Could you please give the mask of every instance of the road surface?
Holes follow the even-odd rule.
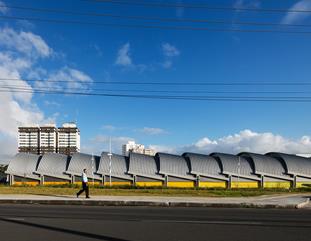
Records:
[[[197,241],[201,240],[208,241],[264,241],[274,240],[291,241],[311,241],[311,209],[292,210],[268,209],[238,209],[206,208],[162,208],[140,207],[105,207],[71,206],[25,205],[0,205],[0,240],[12,241],[16,240],[43,241],[96,240],[119,241],[157,241],[161,240],[176,241]]]

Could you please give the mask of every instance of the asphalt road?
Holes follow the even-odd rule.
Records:
[[[311,241],[311,210],[288,210],[250,209],[174,208],[126,207],[104,207],[25,205],[0,205],[0,240],[9,241],[19,240],[40,241],[98,240],[117,241],[157,241],[161,240],[176,241],[197,241],[201,240],[208,241],[228,241],[262,241],[277,240],[288,241]]]

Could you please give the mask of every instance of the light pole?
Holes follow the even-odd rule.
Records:
[[[241,163],[240,160],[240,156],[238,156],[238,180],[237,184],[238,182],[237,187],[239,188],[240,174],[240,167]]]
[[[111,145],[111,138],[110,136],[109,147],[109,151],[108,155],[109,157],[109,184],[111,187],[112,182],[111,184],[111,179],[112,165],[112,160]]]

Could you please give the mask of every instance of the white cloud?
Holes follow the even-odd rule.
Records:
[[[168,57],[173,57],[178,56],[180,55],[180,51],[174,46],[168,43],[163,43],[162,46],[162,50],[164,55]]]
[[[132,60],[130,56],[130,45],[129,43],[125,43],[118,51],[117,56],[115,63],[117,65],[124,66],[124,67],[133,65],[132,64]]]
[[[38,69],[38,72],[32,72],[32,76],[37,76],[41,79],[46,79],[49,81],[35,81],[35,88],[43,88],[51,90],[62,91],[76,92],[89,90],[91,85],[93,81],[91,77],[79,70],[67,67],[64,67],[59,70],[49,73],[47,73]],[[45,76],[43,75],[48,74]],[[63,82],[56,82],[61,81]]]
[[[164,130],[165,129],[150,127],[145,127],[139,130],[139,131],[147,135],[156,135],[165,134],[168,132]]]
[[[119,129],[119,128],[112,125],[103,125],[102,128],[104,130],[110,131],[114,131],[118,129]]]
[[[184,152],[193,152],[209,154],[213,152],[222,152],[234,154],[245,151],[248,152],[262,153],[263,154],[269,152],[282,152],[295,154],[300,153],[311,153],[311,136],[303,136],[298,139],[292,139],[288,138],[268,132],[263,133],[259,133],[248,130],[243,130],[236,134],[227,136],[213,140],[207,137],[203,137],[193,144],[176,147],[156,146],[152,146],[158,151],[165,151],[169,150],[171,152],[180,154]]]
[[[238,0],[234,2],[233,6],[236,8],[259,8],[261,5],[261,1],[257,0]]]
[[[54,52],[41,37],[30,32],[26,32],[22,31],[18,32],[11,28],[6,27],[1,29],[0,30],[0,45],[12,50],[17,51],[31,57],[49,57]]]
[[[306,19],[310,17],[311,15],[310,13],[291,12],[288,12],[281,22],[285,24],[294,24],[299,23]],[[311,1],[309,0],[302,0],[298,2],[291,6],[289,10],[310,10],[311,8]]]
[[[0,13],[5,14],[9,12],[9,10],[5,3],[2,1],[0,1]]]

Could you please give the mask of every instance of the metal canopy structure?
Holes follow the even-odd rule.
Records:
[[[179,178],[181,178],[189,180],[195,180],[195,177],[191,174],[190,173],[191,169],[190,164],[185,158],[181,156],[163,153],[157,153],[155,158],[158,158],[160,165],[160,169],[159,173],[164,175],[171,176]]]
[[[12,175],[27,178],[38,180],[40,180],[40,176],[34,173],[37,169],[38,164],[40,160],[40,156],[39,155],[24,153],[17,153],[11,160],[8,166],[6,173]]]
[[[128,174],[128,170],[129,162],[127,158],[127,157],[121,155],[113,154],[111,156],[111,164],[112,162],[111,169],[111,176],[114,177],[129,180],[133,180],[132,176]],[[109,153],[107,152],[102,152],[99,165],[97,172],[98,174],[103,175],[108,175],[110,174],[109,165],[110,160],[109,157]]]
[[[184,153],[183,156],[184,157],[190,161],[191,169],[191,174],[195,175],[200,176],[222,180],[229,180],[227,179],[229,178],[222,174],[222,164],[215,158],[211,156],[207,155],[192,153]]]
[[[232,154],[218,153],[213,153],[209,155],[216,158],[222,163],[223,170],[223,174],[230,175],[228,176],[233,176],[245,178],[253,180],[261,180],[259,179],[261,178],[256,175],[255,176],[255,171],[254,164],[249,160],[241,156],[231,155]]]
[[[48,153],[43,155],[37,169],[36,173],[40,174],[41,175],[53,177],[67,180],[71,180],[71,177],[67,174],[66,173],[67,169],[70,159],[70,157],[66,155],[54,153]]]
[[[93,178],[97,180],[101,180],[101,177],[97,174],[96,173],[98,169],[100,160],[100,157],[82,153],[76,153],[71,157],[68,168],[66,172],[67,173],[71,175],[81,176],[82,175],[83,169],[87,169],[87,173],[89,174],[89,178]]]
[[[153,156],[146,155],[142,154],[139,154],[131,152],[129,156],[129,169],[128,173],[134,175],[150,178],[158,180],[164,180],[163,176],[159,174],[159,164],[157,159]]]
[[[254,169],[256,174],[270,177],[282,179],[287,180],[292,180],[292,177],[287,174],[287,168],[285,163],[284,162],[270,156],[266,155],[257,154],[255,153],[244,152],[239,154],[239,156],[247,158],[249,158],[253,161],[254,165]]]
[[[292,175],[304,177],[311,178],[311,159],[299,156],[282,153],[274,152],[270,152],[272,153],[267,153],[266,155],[277,159],[280,161],[285,163],[287,168],[287,173]]]

